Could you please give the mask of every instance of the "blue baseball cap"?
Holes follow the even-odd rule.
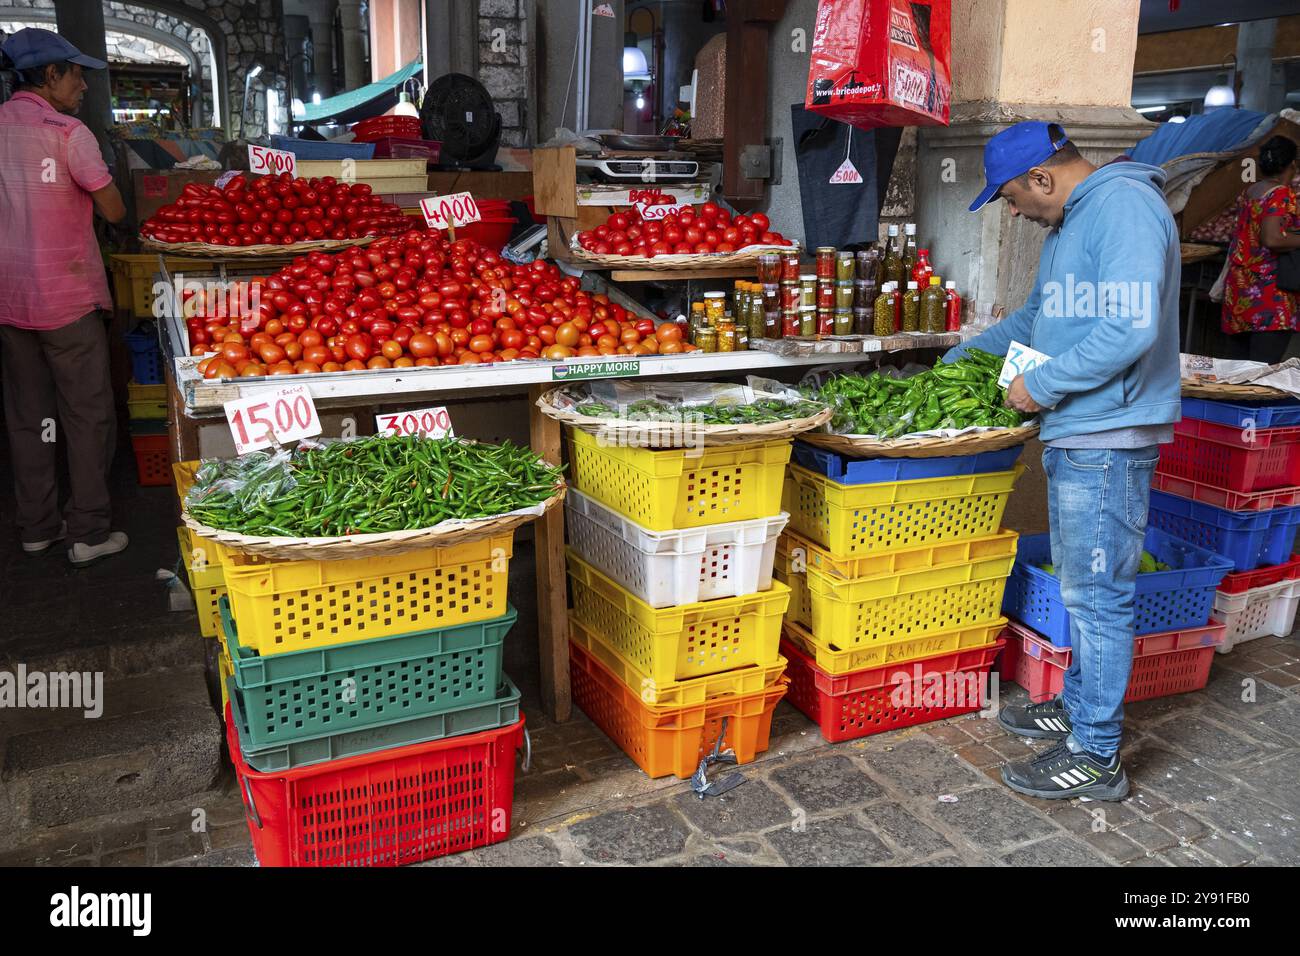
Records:
[[[968,209],[973,212],[992,200],[1003,185],[1044,162],[1069,142],[1060,126],[1039,121],[1026,121],[1014,125],[994,136],[986,145],[984,153],[984,165],[987,184]],[[1060,138],[1053,142],[1053,130]]]
[[[83,54],[63,37],[51,31],[35,28],[24,28],[9,36],[0,48],[13,63],[15,69],[23,70],[59,62],[71,62],[90,69],[106,69],[107,62]]]

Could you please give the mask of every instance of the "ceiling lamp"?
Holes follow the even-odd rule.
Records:
[[[622,70],[625,81],[634,80],[649,80],[651,76],[647,59],[644,53],[638,45],[638,39],[635,33],[628,31],[625,35],[625,43],[622,60]]]
[[[1223,84],[1211,86],[1205,95],[1203,105],[1205,109],[1224,107],[1234,107],[1236,103],[1234,90],[1231,86]]]

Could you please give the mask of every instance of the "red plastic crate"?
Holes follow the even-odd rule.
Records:
[[[985,678],[1004,642],[833,676],[817,666],[813,659],[787,640],[781,641],[781,654],[787,658],[788,700],[817,725],[822,736],[828,742],[843,741],[977,711],[984,705]],[[962,703],[926,704],[925,681],[933,675],[960,674],[975,678],[974,701],[968,698],[969,678],[952,685]]]
[[[402,137],[417,138],[421,136],[421,122],[419,118],[389,114],[359,120],[352,128],[355,141],[362,142],[372,142],[385,137]]]
[[[1259,568],[1253,571],[1226,574],[1216,589],[1228,593],[1241,593],[1251,589],[1265,586],[1300,577],[1300,556],[1293,556],[1290,560],[1281,564]]]
[[[168,438],[167,434],[133,434],[131,438],[133,450],[136,459],[138,483],[143,486],[167,486],[172,484],[171,464],[169,459]]]
[[[1212,624],[1207,626],[1145,635],[1135,639],[1134,656],[1129,684],[1124,701],[1131,702],[1173,695],[1201,689],[1207,682],[1215,650],[1225,639],[1226,624]],[[1020,638],[1022,642],[1015,682],[1027,690],[1032,702],[1045,701],[1061,693],[1071,657],[1071,649],[1057,647],[1021,624],[1009,623],[1007,633],[1008,639]]]
[[[1015,681],[1020,656],[1022,652],[1022,643],[1018,635],[1014,635],[1004,631],[1000,636],[1004,641],[1004,646],[1001,651],[996,662],[999,672],[1000,679],[1004,681]]]
[[[1176,424],[1174,442],[1161,446],[1157,472],[1230,491],[1251,493],[1300,485],[1300,426],[1269,429],[1246,429],[1187,417]]]
[[[266,775],[250,769],[242,757],[238,735],[227,704],[226,719],[228,745],[237,774],[254,849],[261,866],[308,867],[331,866],[395,866],[435,858],[503,841],[510,833],[516,752],[524,743],[524,718],[509,727],[403,747]]]
[[[375,144],[374,158],[415,159],[423,158],[428,163],[437,164],[440,159],[442,142],[404,136],[383,136],[373,140]]]
[[[1300,504],[1300,487],[1279,488],[1260,492],[1246,493],[1201,483],[1167,474],[1157,472],[1153,475],[1152,488],[1157,490],[1202,503],[1234,511],[1263,511]]]

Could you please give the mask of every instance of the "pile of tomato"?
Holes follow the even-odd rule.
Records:
[[[190,301],[185,309],[192,354],[206,356],[197,367],[207,379],[500,362],[524,359],[561,360],[576,356],[673,354],[696,350],[684,341],[682,325],[636,318],[606,296],[580,290],[578,278],[564,276],[554,264],[540,260],[527,265],[514,264],[471,240],[450,241],[441,232],[411,231],[357,249],[301,256],[272,276],[253,280],[256,305],[249,313],[228,318],[208,317],[214,303]]]
[[[636,209],[613,214],[600,227],[578,233],[578,242],[582,249],[595,254],[654,257],[658,255],[732,253],[753,245],[788,246],[794,244],[778,232],[771,231],[768,217],[762,213],[732,216],[729,211],[709,201],[697,207],[690,207],[657,220],[644,220]]]
[[[140,227],[142,235],[160,242],[197,242],[234,247],[258,244],[286,245],[297,242],[352,239],[376,235],[393,235],[410,229],[415,221],[402,213],[400,208],[375,196],[367,183],[342,183],[331,177],[303,179],[284,173],[250,180],[239,174],[220,187],[193,183],[186,185],[175,203],[163,206]]]

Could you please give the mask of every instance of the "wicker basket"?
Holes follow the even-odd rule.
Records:
[[[371,236],[353,239],[339,240],[316,240],[286,244],[257,244],[245,246],[229,246],[196,242],[168,243],[142,237],[141,245],[143,249],[178,255],[194,255],[224,258],[253,258],[267,256],[290,256],[312,252],[329,252],[372,243],[376,237]]]
[[[732,253],[684,254],[667,254],[651,257],[632,255],[594,254],[579,246],[576,234],[571,238],[569,253],[573,259],[599,266],[624,269],[655,269],[693,267],[716,268],[757,264],[759,255],[767,252],[788,253],[800,253],[798,243],[786,246],[750,246]]]
[[[999,450],[1019,445],[1038,435],[1038,425],[1025,425],[1012,428],[992,428],[968,432],[951,438],[933,437],[904,438],[888,440],[813,432],[802,435],[801,440],[836,453],[853,457],[922,458],[963,456]]]
[[[1291,394],[1282,390],[1265,386],[1246,384],[1234,384],[1218,382],[1206,382],[1190,379],[1182,379],[1182,396],[1212,400],[1265,400],[1294,398]]]
[[[592,417],[559,408],[552,402],[561,389],[548,390],[536,402],[537,407],[547,416],[612,444],[656,449],[753,443],[793,437],[820,427],[831,419],[834,411],[828,407],[814,416],[756,425],[705,424],[641,421]]]
[[[324,560],[396,555],[423,548],[461,545],[510,532],[539,516],[531,514],[506,515],[459,523],[455,527],[444,530],[433,528],[406,530],[394,532],[333,537],[300,538],[253,536],[215,529],[199,523],[187,513],[182,513],[183,522],[197,534],[240,552],[278,560]],[[562,503],[566,489],[562,487],[542,504],[543,513]]]

